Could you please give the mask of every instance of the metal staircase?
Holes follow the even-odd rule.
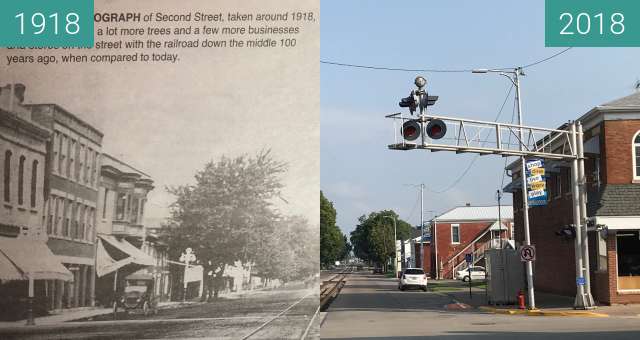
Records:
[[[497,248],[502,244],[506,246],[507,242],[500,243],[499,240],[492,239],[480,241],[491,231],[491,226],[489,226],[471,242],[466,246],[447,259],[444,266],[441,269],[443,272],[441,277],[449,277],[455,280],[455,273],[460,270],[462,270],[468,266],[465,260],[465,255],[468,253],[472,253],[472,259],[473,257],[472,265],[475,265],[484,259],[486,249]]]

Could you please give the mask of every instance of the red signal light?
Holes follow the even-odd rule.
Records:
[[[419,123],[414,120],[410,120],[405,122],[402,126],[401,133],[405,140],[412,141],[416,139],[420,136],[421,131],[421,127]]]
[[[433,139],[440,139],[445,136],[447,129],[446,125],[442,120],[438,119],[434,119],[429,122],[429,123],[426,128],[426,132],[429,137]]]

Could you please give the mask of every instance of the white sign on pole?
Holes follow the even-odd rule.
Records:
[[[535,246],[533,245],[523,245],[525,246],[521,246],[519,252],[521,261],[525,262],[534,261],[536,260],[536,253]]]

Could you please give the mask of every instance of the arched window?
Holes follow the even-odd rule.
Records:
[[[5,152],[4,167],[4,201],[6,202],[10,202],[11,196],[10,198],[11,190],[10,192],[11,178],[11,162],[12,152],[8,150]]]
[[[19,160],[18,189],[18,203],[19,205],[23,205],[24,201],[24,170],[25,160],[26,160],[25,156],[21,156]]]
[[[634,170],[633,176],[636,180],[640,179],[640,131],[638,131],[635,136],[634,138],[633,145],[633,166],[634,164],[633,172]]]
[[[31,208],[35,208],[36,206],[36,202],[37,180],[37,174],[38,162],[39,161],[35,160],[32,163],[32,175],[31,179],[30,196],[30,204]]]

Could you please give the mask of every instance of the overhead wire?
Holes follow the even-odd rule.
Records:
[[[452,189],[465,177],[472,167],[477,159],[478,159],[479,155],[475,155],[475,156],[470,162],[466,168],[457,179],[452,182],[449,186],[442,190],[433,190],[428,188],[424,188],[428,191],[439,194],[444,193]],[[512,83],[508,91],[496,116],[493,122],[497,122],[502,114],[504,108],[510,96],[514,86]],[[487,141],[489,136],[488,134],[483,143]]]
[[[412,68],[388,66],[381,66],[358,64],[340,62],[320,59],[320,63],[335,66],[356,68],[376,70],[409,72],[419,72],[442,73],[468,73],[474,70],[467,68],[463,69],[448,69],[426,68]],[[541,64],[563,54],[573,48],[569,47],[548,57],[535,61],[520,67],[521,69],[527,68]],[[517,67],[504,67],[500,68],[490,68],[493,70],[507,70],[514,69]]]

